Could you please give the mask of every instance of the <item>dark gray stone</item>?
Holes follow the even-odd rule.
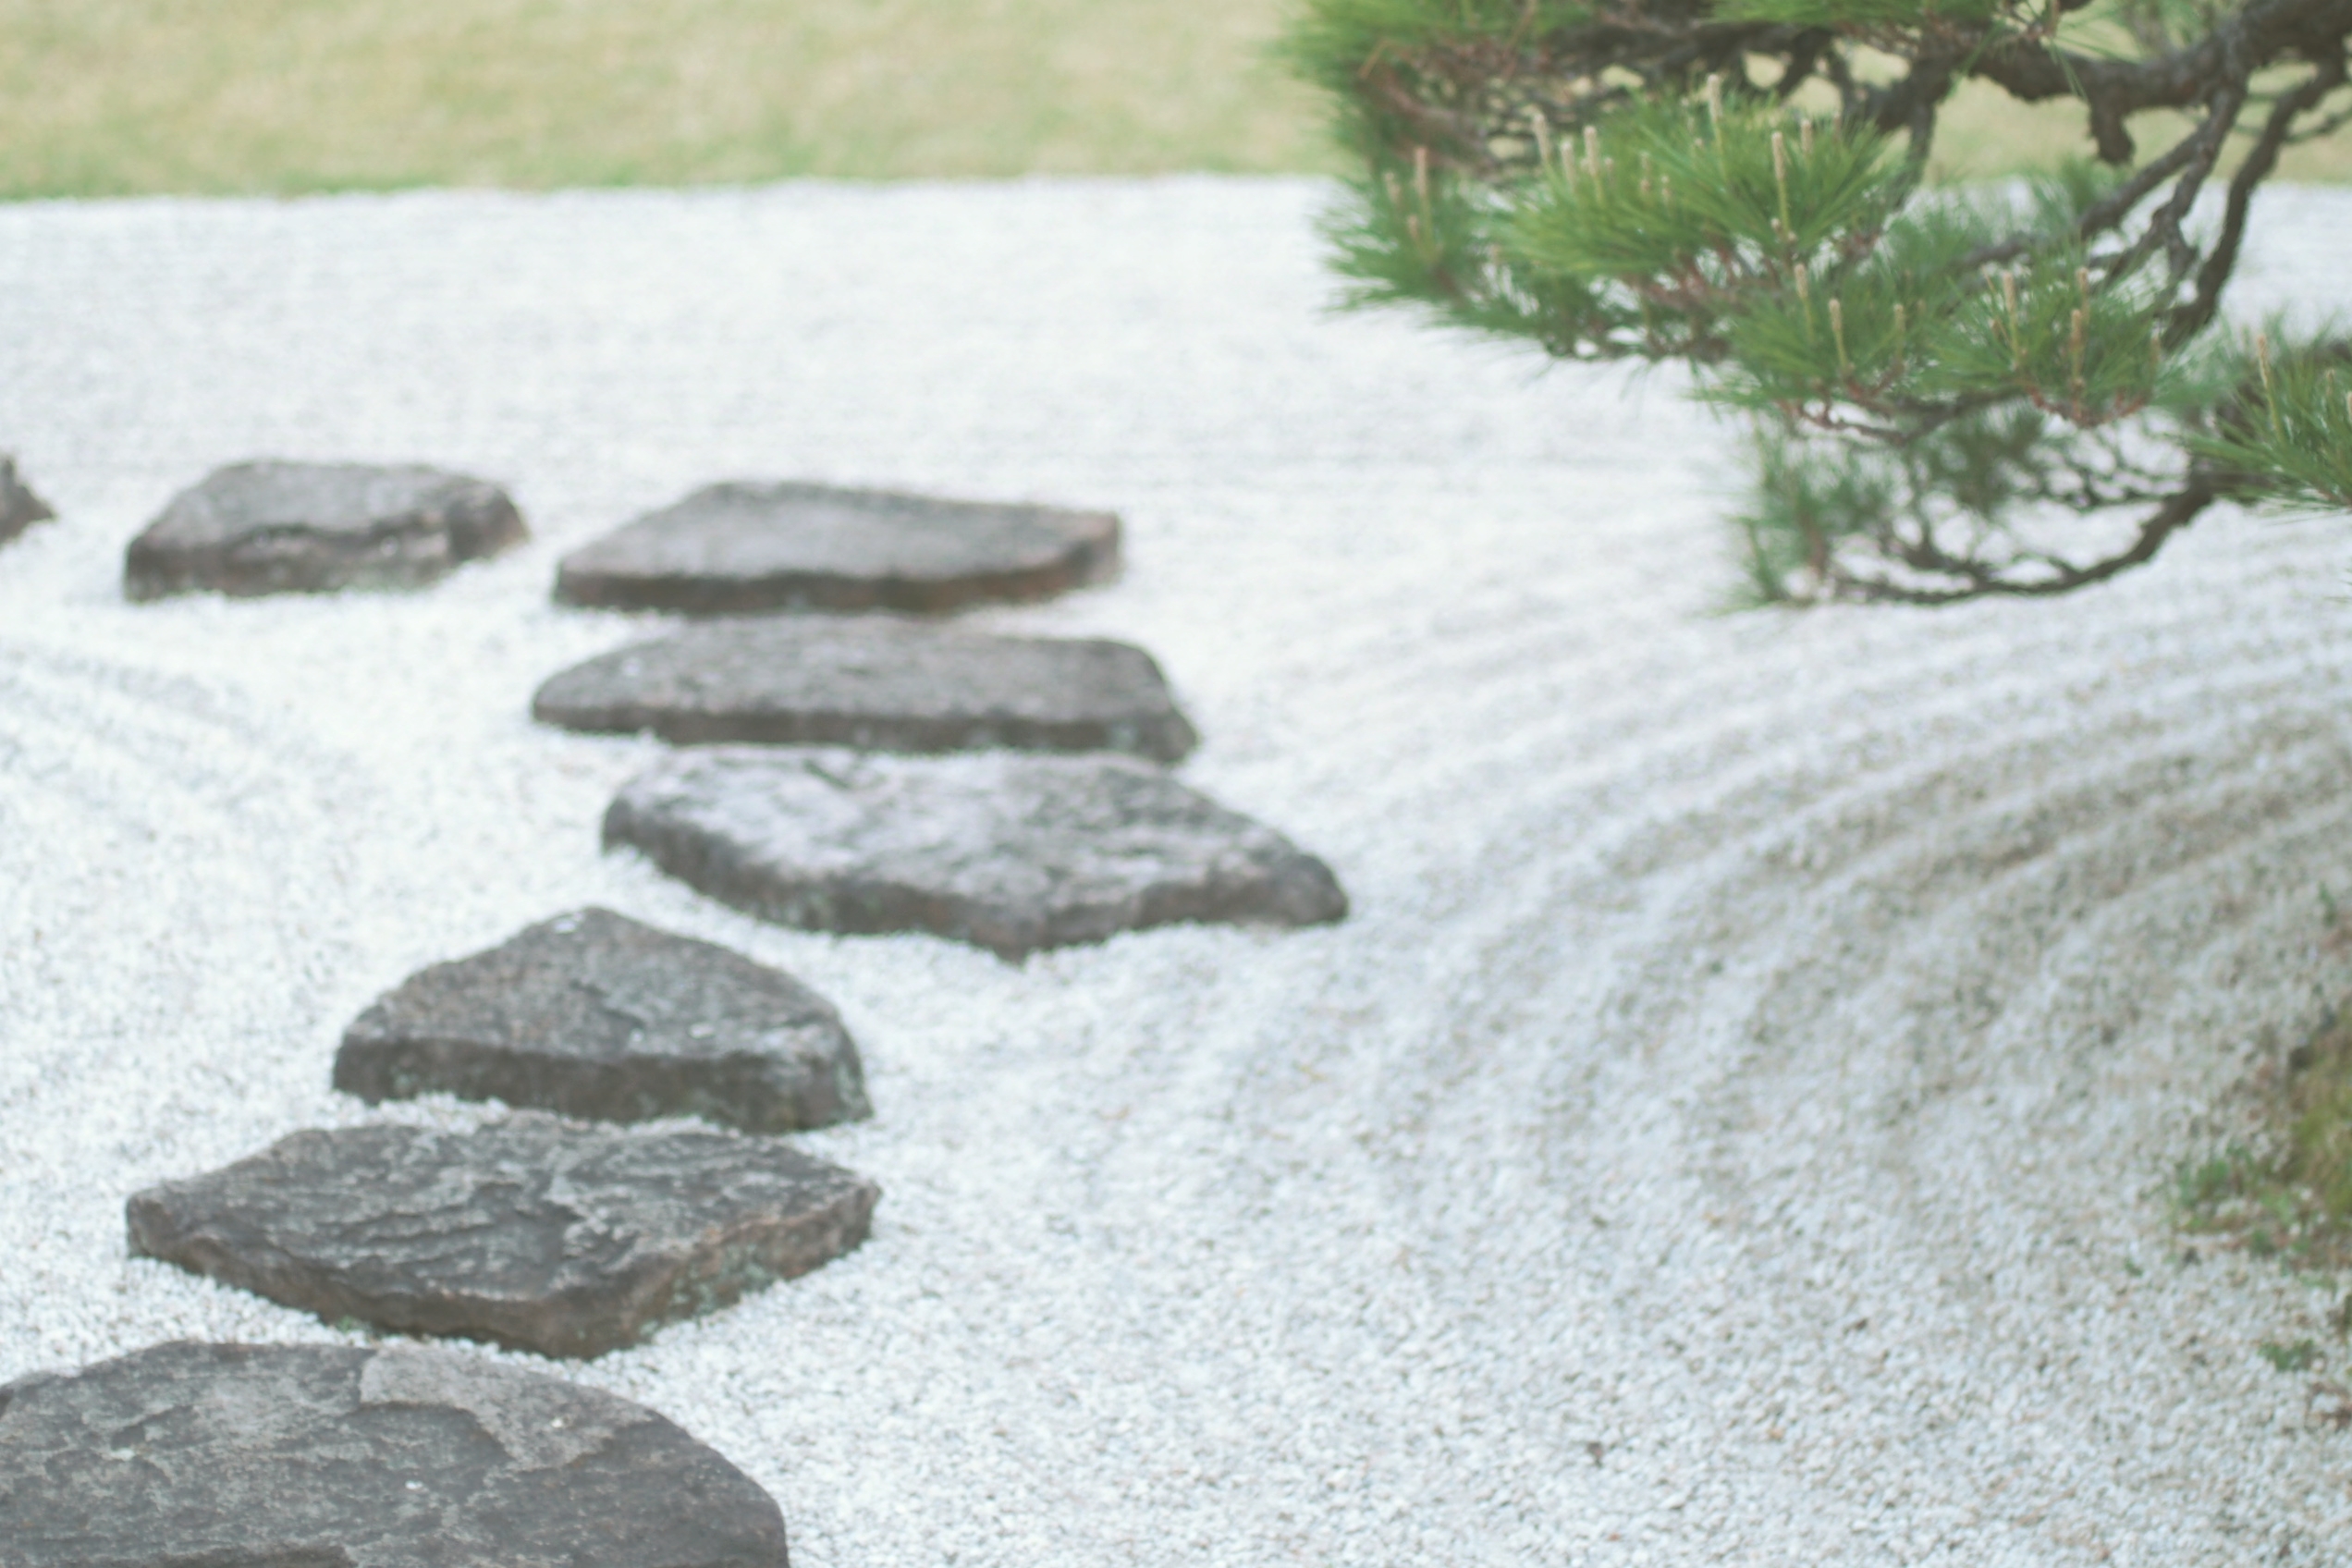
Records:
[[[527,538],[519,512],[504,492],[485,482],[425,467],[254,461],[222,468],[178,497],[128,548],[125,582],[127,597],[142,601],[178,593],[211,591],[237,596],[357,588],[412,588],[434,582],[464,561],[498,553]]]
[[[686,1114],[762,1133],[812,1128],[871,1115],[856,1047],[831,1005],[790,976],[720,947],[662,931],[593,907],[541,923],[486,952],[425,968],[369,1007],[347,1030],[335,1064],[334,1087],[373,1102],[439,1092],[624,1123]]]
[[[651,731],[675,743],[745,742],[842,746],[916,753],[1009,748],[1050,751],[1120,751],[1173,763],[1193,749],[1198,736],[1176,706],[1157,664],[1142,650],[1115,642],[1007,637],[891,619],[825,617],[709,624],[594,658],[549,680],[533,698],[534,717],[575,729],[606,732]]]
[[[879,1191],[872,1182],[777,1141],[706,1131],[643,1131],[588,1126],[527,1111],[467,1134],[391,1125],[296,1133],[261,1154],[206,1175],[147,1189],[128,1203],[130,1248],[337,1322],[350,1318],[398,1331],[482,1339],[553,1356],[590,1357],[637,1341],[660,1323],[707,1313],[774,1280],[805,1274],[864,1240]]]
[[[708,486],[565,557],[555,593],[559,601],[582,606],[731,614],[795,610],[945,611],[971,602],[1036,599],[1110,576],[1118,566],[1120,524],[1115,514],[1023,505],[988,504],[805,484],[737,482]]]
[[[470,1356],[427,1347],[254,1346],[179,1341],[159,1345],[67,1374],[37,1375],[0,1388],[0,1562],[10,1568],[518,1568],[594,1563],[599,1568],[786,1568],[785,1526],[774,1501],[732,1464],[653,1411],[610,1394]]]
[[[32,524],[55,517],[54,510],[22,480],[12,455],[0,454],[0,544],[12,540]]]
[[[1103,939],[1119,932],[1191,920],[1304,925],[1343,918],[1347,901],[1329,868],[1269,828],[1225,809],[1147,764],[1108,754],[1060,757],[1000,752],[922,759],[844,752],[721,748],[677,754],[629,782],[606,813],[604,842],[637,846],[671,875],[728,903],[788,925],[851,933],[931,931],[1015,959],[1040,949]]]

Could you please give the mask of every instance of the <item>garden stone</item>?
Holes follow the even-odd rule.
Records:
[[[259,1155],[207,1174],[140,1192],[127,1206],[131,1252],[181,1265],[337,1323],[351,1318],[395,1331],[476,1338],[551,1356],[592,1357],[637,1341],[663,1322],[702,1315],[776,1280],[801,1275],[852,1249],[865,1238],[879,1190],[870,1182],[775,1140],[694,1130],[655,1132],[587,1126],[529,1111],[468,1133],[386,1125],[295,1133]]]
[[[839,752],[716,748],[668,757],[626,785],[606,813],[605,844],[636,846],[665,870],[720,900],[788,925],[848,933],[929,932],[972,943],[1012,961],[1041,949],[1103,939],[1119,932],[1193,920],[1302,925],[1341,919],[1347,900],[1329,868],[1269,828],[1226,809],[1144,762],[1102,753],[1068,758],[996,752],[937,759]]]
[[[54,510],[21,479],[13,456],[0,453],[0,544],[14,539],[32,524],[55,517]]]
[[[686,1114],[762,1133],[816,1127],[871,1115],[856,1047],[831,1005],[790,976],[716,945],[665,932],[593,907],[536,925],[493,949],[423,969],[367,1009],[347,1030],[336,1060],[334,1086],[373,1103],[435,1092],[623,1123]]]
[[[253,461],[220,469],[174,499],[128,549],[124,590],[133,601],[202,590],[241,596],[356,588],[413,588],[435,582],[466,560],[497,554],[527,538],[521,519],[506,493],[483,481],[426,467]]]
[[[886,609],[934,613],[974,602],[1036,599],[1109,577],[1118,567],[1120,523],[1115,514],[1026,505],[989,504],[804,484],[734,482],[709,486],[568,555],[560,564],[556,597],[572,605],[723,615],[780,611]]]
[[[825,617],[707,625],[593,658],[547,680],[533,700],[534,717],[572,729],[606,732],[650,731],[676,743],[745,742],[829,745],[916,753],[1008,748],[1053,751],[1119,751],[1172,763],[1191,751],[1198,737],[1176,706],[1157,664],[1142,650],[1115,642],[1007,637],[890,619]]]
[[[476,1357],[428,1347],[264,1346],[172,1341],[67,1373],[35,1375],[0,1388],[0,1562],[11,1568],[462,1568],[592,1562],[602,1568],[786,1568],[785,1530],[776,1502],[731,1464],[657,1414],[620,1397]]]

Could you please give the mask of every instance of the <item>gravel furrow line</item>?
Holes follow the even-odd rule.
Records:
[[[0,1380],[183,1335],[334,1342],[312,1319],[124,1254],[122,1197],[318,1125],[482,1121],[447,1100],[359,1107],[326,1087],[341,1027],[405,974],[593,902],[784,965],[839,1004],[866,1061],[876,1119],[795,1138],[883,1187],[872,1241],[829,1267],[564,1375],[643,1401],[726,1454],[779,1500],[802,1568],[1043,1564],[2324,1563],[2352,1531],[2352,1447],[2254,1347],[2324,1334],[2324,1291],[2172,1231],[2163,1199],[2175,1165],[2244,1123],[2243,1083],[2352,984],[2320,891],[2352,900],[2352,541],[2339,521],[2210,517],[2150,569],[2059,604],[1720,617],[1734,440],[1656,379],[1568,369],[1327,307],[1311,181],[1201,179],[24,205],[0,209],[0,442],[60,513],[0,555]],[[968,623],[1148,648],[1205,738],[1182,777],[1330,862],[1354,900],[1345,925],[1294,932],[1174,927],[1007,963],[927,937],[839,938],[762,926],[595,844],[604,804],[660,747],[532,726],[529,696],[550,673],[673,623],[551,606],[556,558],[636,512],[730,477],[798,478],[1121,510],[1131,564],[1118,582]],[[219,463],[257,456],[436,463],[510,486],[534,541],[416,595],[122,604],[121,549],[173,492]],[[2352,193],[2266,195],[2243,304],[2319,312],[2341,298]]]

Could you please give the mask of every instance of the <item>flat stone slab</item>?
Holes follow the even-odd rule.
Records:
[[[22,480],[13,456],[0,453],[0,544],[11,541],[33,523],[54,518],[54,510]]]
[[[642,1131],[584,1125],[527,1111],[467,1134],[391,1125],[295,1133],[261,1154],[208,1174],[152,1188],[130,1198],[127,1212],[132,1254],[165,1259],[337,1323],[349,1318],[398,1331],[481,1339],[552,1356],[589,1357],[638,1341],[660,1323],[704,1314],[778,1280],[801,1275],[852,1249],[866,1237],[878,1190],[872,1182],[774,1140],[701,1131]]]
[[[774,1501],[729,1462],[656,1413],[616,1396],[471,1356],[426,1347],[253,1346],[173,1341],[66,1374],[38,1375],[0,1387],[0,1560],[12,1568],[491,1568],[515,1564],[596,1564],[600,1568],[786,1568],[785,1526]]]
[[[999,752],[917,759],[830,750],[785,751],[717,747],[668,758],[627,784],[606,813],[604,843],[636,846],[665,870],[718,900],[787,925],[847,933],[924,931],[972,943],[1012,961],[1035,950],[1177,922],[1227,922],[1300,925],[1342,919],[1347,901],[1329,869],[1271,829],[1228,810],[1145,763],[1103,753],[1066,757]]]
[[[560,565],[555,596],[571,605],[717,614],[871,609],[937,612],[974,602],[1036,599],[1109,577],[1119,566],[1120,521],[1114,514],[1025,505],[990,504],[797,483],[735,482],[711,485],[566,556]]]
[[[502,490],[483,481],[427,467],[264,461],[223,467],[178,496],[128,548],[124,591],[134,601],[204,590],[237,596],[357,588],[412,588],[430,584],[467,560],[496,554],[527,538],[515,505]]]
[[[1139,648],[1114,642],[995,636],[949,627],[867,618],[820,617],[711,624],[602,655],[557,675],[541,687],[533,703],[535,718],[581,731],[655,733],[675,743],[757,742],[927,753],[1000,748],[1051,751],[1119,751],[1172,763],[1193,750],[1198,736],[1177,707],[1157,664]]]
[[[686,1114],[762,1133],[816,1127],[871,1115],[857,1048],[832,1005],[788,974],[713,944],[659,930],[593,907],[534,925],[495,949],[423,970],[369,1007],[347,1030],[336,1060],[334,1086],[372,1103],[439,1092],[621,1123]]]

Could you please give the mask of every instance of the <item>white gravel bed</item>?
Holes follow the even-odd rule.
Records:
[[[1072,1564],[2322,1563],[2352,1542],[2352,1436],[2311,1418],[2310,1381],[2352,1373],[2321,1284],[2179,1239],[2164,1205],[2175,1165],[2243,1121],[2245,1076],[2352,985],[2352,951],[2322,943],[2321,888],[2352,898],[2352,528],[2215,514],[2144,571],[2061,604],[1721,617],[1732,437],[1681,402],[1672,378],[1562,369],[1384,318],[1329,315],[1308,181],[1188,179],[0,207],[0,442],[64,516],[0,550],[0,1380],[185,1336],[332,1342],[320,1323],[125,1254],[122,1199],[314,1124],[483,1114],[447,1102],[368,1111],[327,1088],[342,1025],[405,974],[592,900],[785,964],[839,1002],[866,1053],[876,1119],[803,1140],[884,1186],[872,1243],[821,1272],[567,1374],[647,1402],[726,1452],[781,1501],[801,1568]],[[1159,656],[1207,741],[1183,776],[1328,858],[1355,900],[1347,924],[1298,933],[1172,928],[1011,965],[929,937],[836,939],[762,927],[596,844],[602,805],[655,746],[533,728],[525,704],[545,675],[659,623],[548,604],[559,553],[706,480],[795,476],[1119,508],[1131,528],[1123,581],[980,624],[1134,639]],[[174,491],[221,462],[259,455],[440,462],[508,484],[536,542],[418,595],[123,604],[121,549]],[[2263,210],[2247,302],[2345,300],[2352,193],[2278,192]],[[2274,1373],[2259,1341],[2321,1340],[2318,1374]]]

